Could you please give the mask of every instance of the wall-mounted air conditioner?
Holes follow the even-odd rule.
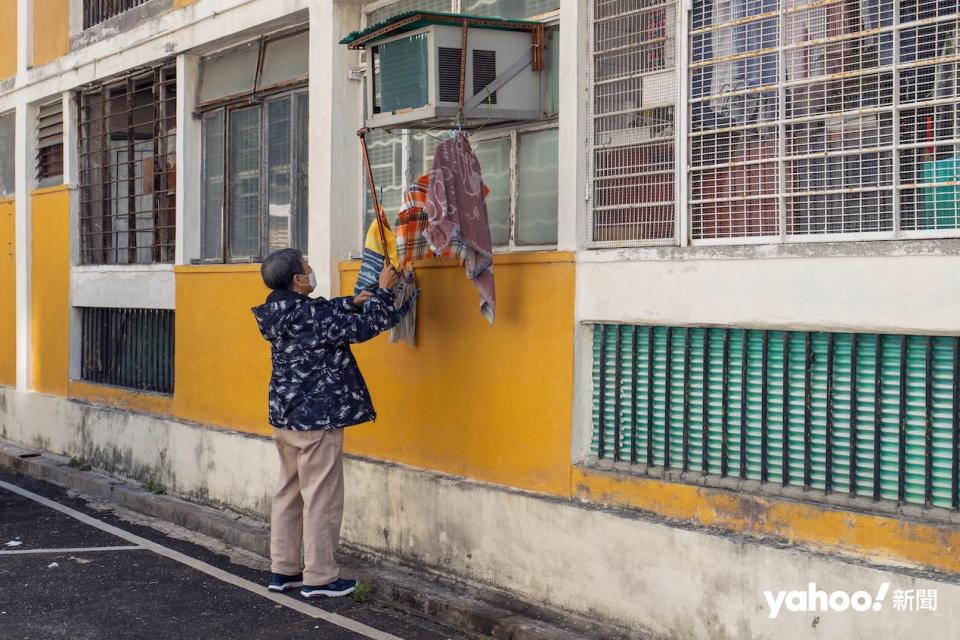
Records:
[[[366,103],[366,126],[370,128],[388,128],[449,127],[459,111],[463,28],[455,25],[433,24],[424,27],[379,39],[366,45],[367,96]],[[510,121],[536,120],[542,117],[540,71],[535,71],[533,61],[537,55],[530,32],[470,27],[467,32],[466,70],[464,80],[463,126],[467,128]]]

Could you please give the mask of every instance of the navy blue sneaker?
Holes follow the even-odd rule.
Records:
[[[268,590],[276,592],[283,592],[303,585],[303,577],[302,573],[294,575],[287,575],[272,573],[271,580],[268,586]]]
[[[301,595],[306,598],[327,597],[336,597],[348,595],[354,591],[357,584],[357,580],[345,579],[341,578],[325,585],[317,586],[304,586],[301,590]]]

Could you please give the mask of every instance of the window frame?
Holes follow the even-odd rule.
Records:
[[[556,251],[559,243],[543,244],[517,244],[519,168],[518,161],[519,139],[523,134],[549,130],[559,130],[559,104],[556,104],[557,112],[536,121],[494,127],[468,132],[471,144],[500,139],[510,139],[510,192],[509,239],[507,245],[493,245],[493,254],[503,254],[529,252]],[[445,131],[404,128],[390,131],[400,134],[402,147],[400,173],[404,182],[401,188],[404,193],[416,176],[411,174],[412,157],[411,138],[417,131],[438,138],[447,136]],[[363,169],[362,188],[358,198],[359,246],[363,246],[368,230],[369,186]],[[560,20],[560,8],[527,18],[543,22],[545,32],[556,30],[558,36],[562,27]],[[361,28],[368,27],[371,13],[398,3],[402,0],[378,0],[362,5],[361,10]],[[541,113],[547,106],[546,96],[549,89],[549,79],[546,73],[541,73]],[[367,84],[366,67],[360,71],[363,99],[367,99]],[[461,12],[463,0],[450,0],[450,12],[457,13]],[[359,127],[364,125],[364,108],[359,115]],[[559,225],[559,205],[557,216]]]
[[[309,96],[307,81],[301,81],[296,87],[272,91],[259,97],[250,96],[245,100],[231,99],[229,104],[206,110],[201,115],[202,120],[217,113],[223,114],[223,170],[221,222],[220,257],[203,257],[193,260],[193,264],[237,264],[261,262],[269,252],[269,145],[269,126],[268,105],[286,99],[290,101],[291,116],[290,125],[292,134],[297,123],[296,119],[300,96]],[[233,112],[257,107],[259,122],[258,160],[259,170],[259,255],[232,256],[230,243],[230,159],[231,139],[230,130]],[[299,217],[308,214],[309,202],[299,202],[297,195],[299,186],[297,147],[292,136],[290,145],[291,235],[291,246],[306,245],[306,239],[296,237]],[[204,195],[208,176],[206,121],[201,126],[201,190]],[[206,199],[202,194],[200,216],[200,237],[205,238],[208,221]]]
[[[519,126],[510,126],[497,129],[483,130],[470,136],[469,140],[472,145],[482,142],[498,140],[510,140],[510,172],[509,237],[506,245],[494,245],[494,254],[536,251],[547,251],[556,250],[558,243],[540,244],[527,244],[518,242],[518,228],[520,216],[519,205],[520,176],[519,155],[520,138],[526,134],[548,131],[559,131],[557,116],[547,119]]]
[[[308,33],[309,28],[303,24],[241,43],[237,43],[206,55],[212,56],[252,43],[258,45],[257,67],[253,83],[253,91],[235,94],[197,104],[195,114],[201,121],[200,126],[201,149],[200,154],[201,176],[200,219],[201,257],[191,260],[191,264],[240,264],[261,262],[269,252],[269,199],[268,150],[269,130],[268,105],[285,98],[290,100],[290,134],[294,134],[302,96],[306,97],[307,113],[309,119],[309,76],[260,87],[267,47],[274,42]],[[258,108],[259,124],[259,226],[259,254],[232,257],[230,243],[230,181],[231,117],[234,112],[251,107]],[[203,244],[208,224],[206,190],[208,172],[207,151],[206,118],[220,112],[223,118],[223,175],[219,257],[203,257]],[[291,135],[290,153],[291,235],[290,246],[307,246],[307,238],[298,238],[300,215],[309,216],[309,202],[299,202],[298,153],[295,136]]]

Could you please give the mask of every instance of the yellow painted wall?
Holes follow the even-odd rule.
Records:
[[[0,5],[0,79],[8,78],[16,75],[17,71],[17,4],[16,0],[1,0]]]
[[[174,6],[177,8],[185,7],[196,3],[197,0],[175,0]]]
[[[479,314],[476,291],[457,264],[433,263],[420,269],[419,276],[424,292],[420,301],[418,346],[389,345],[386,335],[354,348],[380,415],[377,422],[347,430],[348,452],[459,474],[495,483],[565,495],[569,494],[574,264],[572,254],[553,254],[501,258],[497,260],[498,316],[492,329]],[[249,308],[261,304],[268,292],[261,282],[258,265],[234,266],[184,266],[176,268],[176,378],[172,414],[178,418],[269,435],[267,419],[267,390],[270,373],[269,347],[259,334]],[[356,262],[344,265],[345,290],[352,289],[358,269]]]
[[[16,386],[16,281],[15,258],[15,205],[12,199],[0,200],[0,385]]]
[[[70,0],[34,0],[33,17],[33,55],[32,66],[37,67],[56,59],[66,54],[69,46],[69,32]]]
[[[347,429],[345,440],[348,452],[465,476],[480,480],[559,495],[569,495],[575,268],[572,253],[546,253],[497,257],[494,268],[497,288],[497,315],[492,327],[479,315],[477,291],[457,264],[428,262],[418,268],[418,281],[422,289],[418,312],[417,345],[389,344],[386,335],[354,349],[378,410],[378,422]],[[343,264],[342,293],[351,293],[358,271],[357,262]]]
[[[69,290],[70,268],[70,189],[65,185],[36,191],[32,194],[31,265],[31,286],[32,386],[35,391],[66,396],[68,391],[70,308]]]
[[[270,374],[270,347],[260,334],[250,308],[263,303],[268,292],[260,278],[259,265],[184,266],[175,268],[176,288],[176,354],[173,414],[178,418],[268,435],[272,431],[267,421],[267,391]]]

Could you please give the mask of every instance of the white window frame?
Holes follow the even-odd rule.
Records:
[[[470,142],[474,144],[487,141],[508,139],[510,143],[510,180],[509,237],[507,245],[494,245],[494,254],[534,251],[550,251],[556,249],[557,243],[545,244],[520,244],[517,240],[519,217],[518,205],[519,201],[519,141],[522,135],[542,131],[558,130],[558,121],[556,117],[520,126],[487,130],[483,130],[470,136]]]
[[[677,5],[676,60],[677,101],[675,111],[675,219],[676,237],[672,243],[644,241],[593,241],[593,206],[591,193],[594,176],[593,150],[588,144],[585,150],[587,173],[587,217],[585,250],[599,250],[636,247],[677,246],[693,247],[914,240],[935,240],[960,238],[960,228],[911,230],[902,229],[900,210],[903,190],[918,190],[922,187],[906,184],[900,174],[901,151],[912,146],[902,142],[900,136],[900,114],[905,110],[916,108],[913,103],[901,105],[898,92],[900,72],[912,64],[899,61],[900,39],[904,24],[901,20],[897,2],[893,2],[894,12],[893,27],[884,27],[884,31],[893,33],[893,64],[883,68],[894,73],[894,94],[892,106],[883,108],[879,112],[893,114],[893,142],[882,149],[893,154],[892,185],[876,187],[875,192],[892,194],[892,230],[878,231],[788,234],[786,201],[791,195],[783,184],[786,178],[784,168],[791,158],[785,154],[784,76],[786,46],[782,37],[778,39],[776,51],[780,76],[777,81],[780,109],[777,121],[770,124],[780,129],[780,149],[775,159],[780,169],[780,186],[776,196],[778,212],[778,233],[773,235],[694,239],[692,235],[691,174],[690,158],[692,136],[688,102],[691,88],[690,35],[690,13],[693,7],[693,0],[680,0]],[[588,40],[588,68],[587,133],[592,134],[593,102],[594,0],[588,0],[587,22]],[[936,145],[942,147],[960,147],[960,129],[949,139],[937,140]],[[778,33],[785,33],[785,14],[780,12]],[[948,15],[937,19],[937,24],[953,21]],[[960,106],[960,98],[955,98],[953,104]]]
[[[223,186],[223,203],[221,213],[221,256],[217,259],[200,257],[193,261],[198,264],[241,264],[262,261],[270,251],[269,244],[269,149],[268,144],[270,128],[268,110],[270,103],[289,98],[291,111],[291,129],[295,129],[298,97],[309,95],[306,84],[290,89],[271,93],[256,100],[225,105],[206,110],[201,118],[201,193],[205,193],[207,175],[206,118],[217,113],[223,114],[224,140],[225,148]],[[260,146],[258,162],[260,175],[259,194],[260,219],[259,230],[260,253],[250,256],[232,256],[228,254],[230,228],[228,210],[230,182],[229,177],[230,165],[229,150],[231,146],[230,131],[230,112],[256,107],[260,121]],[[291,234],[295,234],[301,215],[309,215],[307,202],[296,203],[297,194],[296,165],[296,139],[291,137]],[[201,194],[200,211],[200,226],[201,248],[207,222],[206,200]],[[302,251],[306,254],[307,238],[301,238]]]
[[[516,244],[519,171],[517,156],[519,138],[522,134],[553,129],[558,129],[558,114],[535,122],[468,132],[471,143],[506,138],[511,139],[510,156],[510,237],[507,245],[497,245],[493,247],[494,254],[552,251],[557,250],[558,244]],[[405,190],[417,177],[412,170],[412,151],[410,142],[411,136],[418,130],[402,129],[402,172]],[[365,241],[368,229],[365,223],[368,199],[368,187],[364,178],[357,205],[359,225],[357,232],[361,248]],[[361,29],[369,27],[369,17],[372,12],[394,4],[401,0],[378,0],[361,6]],[[545,29],[560,28],[560,9],[530,17],[543,22]],[[462,0],[450,0],[450,12],[459,13],[462,9]],[[546,74],[541,74],[541,95],[545,95],[547,82]],[[363,126],[364,114],[360,113],[358,128]],[[365,68],[359,72],[363,79],[362,86],[366,81]],[[431,131],[437,138],[447,133]],[[362,175],[366,176],[365,168],[361,167]],[[358,89],[365,92],[365,85]],[[559,206],[557,220],[559,227]],[[389,218],[394,212],[387,212]]]

